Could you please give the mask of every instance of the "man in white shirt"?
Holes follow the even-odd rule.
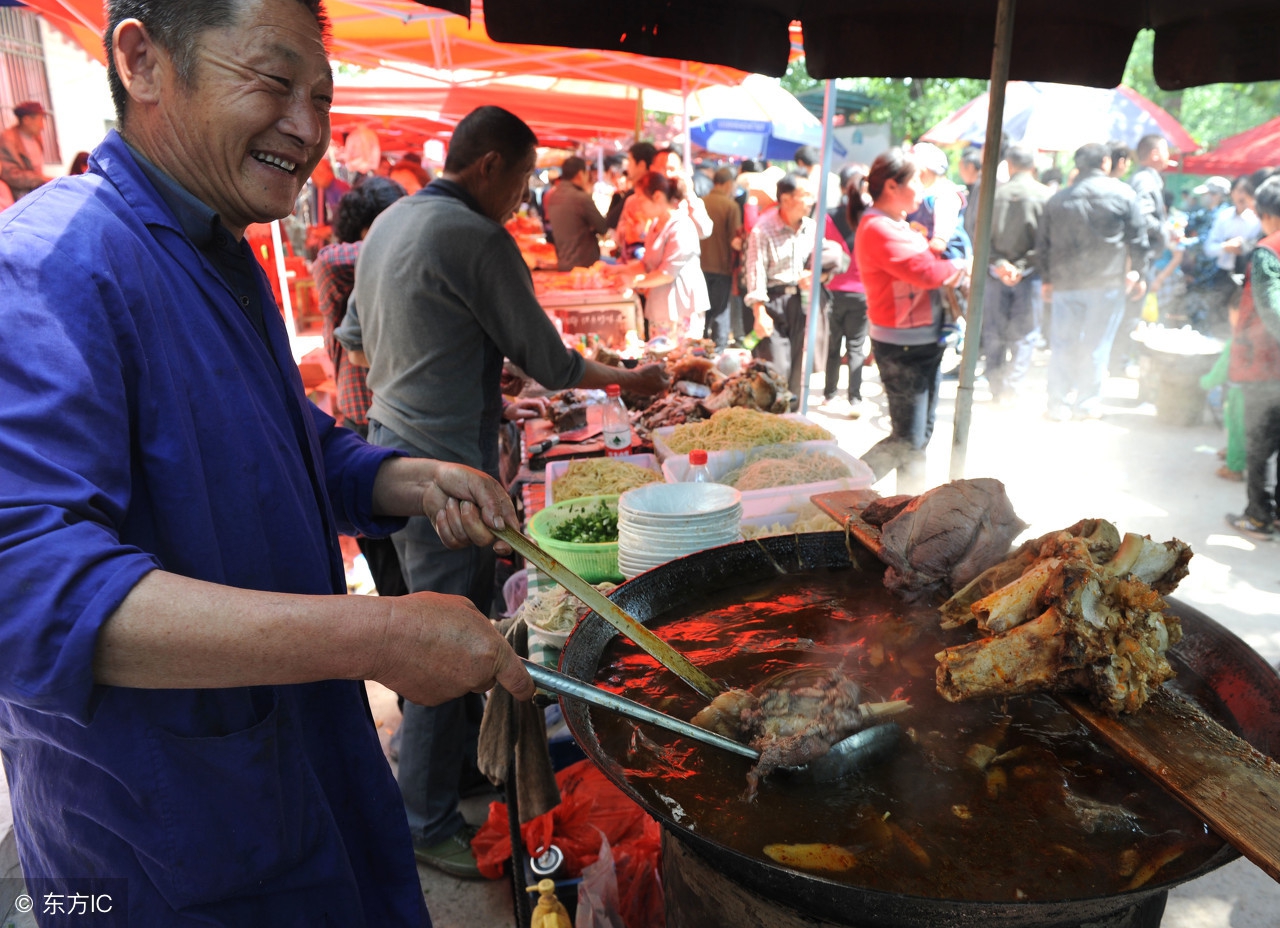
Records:
[[[1254,190],[1252,182],[1247,175],[1236,179],[1230,190],[1231,204],[1222,206],[1214,215],[1211,228],[1204,241],[1203,250],[1206,257],[1214,260],[1216,265],[1205,296],[1208,302],[1210,325],[1220,326],[1228,321],[1228,308],[1238,289],[1236,274],[1243,273],[1247,258],[1262,236],[1261,223],[1254,210]]]
[[[764,214],[748,235],[744,267],[747,292],[743,299],[755,316],[754,332],[760,339],[752,353],[770,362],[787,381],[791,392],[798,398],[802,380],[800,358],[803,348],[811,271],[805,267],[812,255],[815,242],[814,197],[801,177],[791,174],[778,181],[776,193],[777,207]]]
[[[1210,257],[1214,258],[1220,271],[1228,274],[1235,273],[1239,257],[1248,254],[1261,236],[1261,223],[1254,210],[1254,198],[1252,182],[1248,176],[1242,176],[1232,185],[1230,197],[1233,208],[1220,210],[1215,214],[1211,230],[1204,244],[1204,251]]]

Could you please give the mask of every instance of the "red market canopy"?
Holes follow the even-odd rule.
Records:
[[[1182,170],[1188,173],[1225,175],[1231,177],[1251,173],[1262,168],[1280,166],[1280,116],[1263,124],[1224,140],[1215,148],[1200,155],[1190,156],[1184,159]]]
[[[387,62],[407,63],[445,71],[478,71],[492,75],[537,74],[613,83],[640,88],[682,92],[703,86],[739,83],[746,73],[723,65],[653,58],[621,51],[500,43],[488,36],[479,2],[472,12],[470,0],[447,0],[433,5],[444,7],[456,6],[463,15],[428,8],[411,0],[327,0],[324,6],[332,28],[331,53],[338,60],[371,68]],[[102,0],[24,0],[28,6],[61,28],[100,62],[104,61],[101,37],[106,25]],[[789,35],[784,31],[783,41],[789,45]]]
[[[422,82],[406,86],[365,86],[344,84],[340,76],[335,92],[332,120],[335,132],[360,124],[370,124],[381,134],[414,138],[447,137],[462,118],[478,106],[488,104],[499,105],[521,117],[532,128],[544,145],[550,140],[578,140],[626,135],[635,132],[641,111],[638,94],[630,98],[567,93],[494,83],[478,85],[432,85]]]

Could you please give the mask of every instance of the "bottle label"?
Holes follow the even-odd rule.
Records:
[[[632,435],[629,428],[625,431],[604,431],[603,439],[607,455],[612,456],[617,456],[629,453],[632,443]]]

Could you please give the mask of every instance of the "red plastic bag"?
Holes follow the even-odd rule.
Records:
[[[615,787],[590,761],[579,761],[555,775],[562,796],[560,805],[520,827],[526,853],[536,858],[552,843],[564,853],[564,876],[572,879],[599,858],[602,838],[609,842],[614,860],[619,894],[619,910],[627,928],[661,928],[665,924],[660,876],[660,827],[641,807]],[[492,879],[500,878],[511,855],[506,805],[495,802],[490,805],[489,816],[471,844],[482,874]]]

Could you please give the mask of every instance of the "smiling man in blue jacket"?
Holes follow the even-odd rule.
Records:
[[[277,306],[243,236],[247,224],[284,217],[328,144],[332,84],[318,0],[110,0],[106,44],[120,129],[98,146],[86,176],[58,180],[36,191],[0,218],[0,587],[0,745],[11,789],[20,857],[29,884],[68,895],[95,879],[120,886],[113,923],[143,926],[428,926],[399,792],[381,753],[360,680],[375,679],[418,702],[432,704],[500,684],[524,699],[533,684],[491,624],[463,598],[428,594],[392,599],[346,597],[338,532],[386,534],[410,516],[431,517],[449,546],[492,543],[490,529],[516,520],[499,484],[476,471],[370,447],[306,401]],[[42,925],[74,924],[75,916],[36,909]]]

